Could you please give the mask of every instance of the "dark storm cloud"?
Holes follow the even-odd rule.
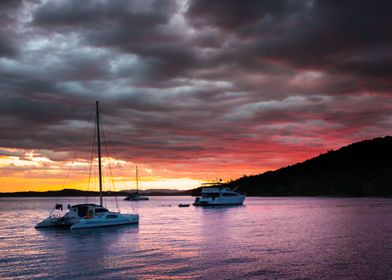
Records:
[[[391,1],[380,1],[376,3],[369,1],[332,1],[324,0],[314,1],[310,0],[298,1],[249,1],[245,4],[238,1],[202,1],[192,1],[188,13],[190,22],[196,26],[214,26],[220,28],[224,32],[238,36],[244,43],[238,46],[244,51],[250,51],[254,58],[279,60],[300,68],[321,68],[330,71],[339,71],[374,76],[390,77],[390,72],[386,71],[387,67],[391,62],[390,52],[386,51],[392,47],[392,38],[389,31],[392,27],[392,20],[389,15],[392,5]]]
[[[16,55],[17,53],[17,52],[14,45],[10,42],[6,40],[3,39],[5,36],[0,33],[0,57],[11,57]]]
[[[152,159],[186,162],[191,159],[209,162],[218,157],[228,164],[241,158],[253,166],[261,162],[256,158],[272,149],[279,167],[279,158],[286,158],[291,148],[300,156],[340,143],[347,143],[363,137],[373,137],[390,132],[391,90],[392,38],[389,34],[392,26],[389,14],[392,4],[388,1],[362,1],[302,0],[240,1],[228,0],[166,1],[158,0],[142,1],[109,0],[93,1],[0,1],[0,132],[0,148],[49,149],[44,154],[53,159],[66,157],[78,146],[78,141],[93,113],[95,100],[101,100],[104,119],[120,158],[136,160]],[[263,161],[268,167],[273,165],[274,159]],[[50,151],[62,151],[60,157]],[[279,151],[284,151],[285,155],[276,156]]]
[[[285,12],[287,2],[283,0],[269,1],[264,1],[250,0],[245,4],[235,0],[222,0],[214,1],[203,0],[199,1],[191,1],[188,11],[188,15],[194,24],[202,26],[207,25],[216,26],[230,31],[239,31],[254,25],[265,17],[272,14],[279,15]]]
[[[6,0],[0,2],[0,57],[13,57],[17,55],[18,51],[14,36],[15,36],[14,30],[15,26],[15,21],[17,14],[18,10],[22,4],[22,1],[18,0],[14,1]]]
[[[79,31],[81,39],[89,45],[100,48],[119,49],[125,52],[137,55],[144,67],[143,68],[145,75],[139,78],[140,83],[158,82],[175,76],[197,62],[195,56],[189,48],[181,45],[182,38],[170,30],[167,26],[177,6],[175,1],[158,1],[153,1],[67,1],[49,2],[35,12],[32,24],[51,32],[72,32]]]
[[[37,9],[34,15],[33,23],[49,27],[88,28],[92,26],[97,28],[112,24],[113,26],[125,24],[129,24],[130,30],[139,30],[138,33],[142,33],[140,26],[146,27],[148,29],[159,24],[166,23],[169,19],[171,14],[174,10],[175,6],[175,1],[165,0],[131,1],[123,0],[107,1],[93,1],[89,0],[80,2],[76,0],[66,1],[50,1]]]

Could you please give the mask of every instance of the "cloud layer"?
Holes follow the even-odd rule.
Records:
[[[0,154],[9,158],[9,148],[40,153],[52,161],[68,161],[75,150],[80,150],[80,157],[88,159],[88,149],[78,142],[92,116],[95,101],[100,99],[115,158],[152,167],[158,177],[185,177],[208,180],[218,175],[227,179],[277,168],[357,140],[390,134],[392,117],[391,85],[392,43],[392,21],[389,15],[392,5],[390,1],[280,0],[263,1],[207,0],[189,1],[130,1],[23,0],[17,1],[0,1],[0,140]]]

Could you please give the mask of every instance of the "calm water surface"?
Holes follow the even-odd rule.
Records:
[[[220,208],[178,208],[177,204],[191,202],[192,197],[151,197],[149,201],[131,203],[139,214],[141,224],[100,229],[76,231],[56,229],[36,230],[33,225],[48,215],[48,211],[55,203],[56,198],[0,198],[0,279],[234,279],[392,279],[392,199],[360,198],[247,198],[244,206]],[[123,213],[132,212],[131,204],[118,198],[120,209]],[[61,203],[84,203],[86,198],[61,198]],[[114,198],[106,198],[107,207],[115,210]],[[90,198],[88,202],[97,202]]]

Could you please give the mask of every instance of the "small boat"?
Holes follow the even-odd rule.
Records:
[[[188,207],[191,205],[189,204],[184,204],[182,203],[177,206],[179,207]]]
[[[100,203],[99,205],[93,204],[79,204],[71,206],[70,204],[68,207],[69,211],[63,216],[54,213],[54,210],[63,210],[62,204],[56,204],[49,217],[35,225],[36,228],[55,227],[69,227],[72,229],[77,229],[112,226],[139,223],[139,214],[122,214],[118,212],[112,212],[103,206],[102,179],[101,152],[100,131],[100,127],[98,101],[96,103],[96,123],[98,159],[99,183]]]
[[[149,200],[149,198],[144,196],[142,196],[137,193],[133,193],[129,195],[123,200],[130,201],[144,201]]]
[[[149,198],[145,196],[141,196],[138,191],[139,191],[139,183],[138,172],[138,168],[136,165],[136,192],[134,193],[129,194],[124,200],[129,201],[144,201],[149,200]]]
[[[235,205],[242,205],[245,199],[245,195],[239,193],[231,190],[229,188],[219,187],[210,187],[206,188],[202,188],[201,197],[197,197],[192,205],[197,206],[214,206]]]

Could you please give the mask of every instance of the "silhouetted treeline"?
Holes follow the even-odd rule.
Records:
[[[336,151],[331,151],[300,163],[279,169],[275,171],[270,171],[259,175],[243,177],[225,184],[226,187],[234,188],[239,187],[237,190],[252,196],[392,196],[392,136],[362,141],[343,147]],[[198,194],[200,190],[196,188],[192,194]]]
[[[47,197],[68,196],[99,196],[99,192],[95,191],[86,191],[71,189],[62,189],[64,190],[54,191],[46,191],[42,192],[32,191],[21,192],[5,193],[0,193],[0,197]],[[106,192],[107,191],[103,192],[104,197],[105,196],[125,196],[129,194],[130,193],[120,191],[118,192]]]

